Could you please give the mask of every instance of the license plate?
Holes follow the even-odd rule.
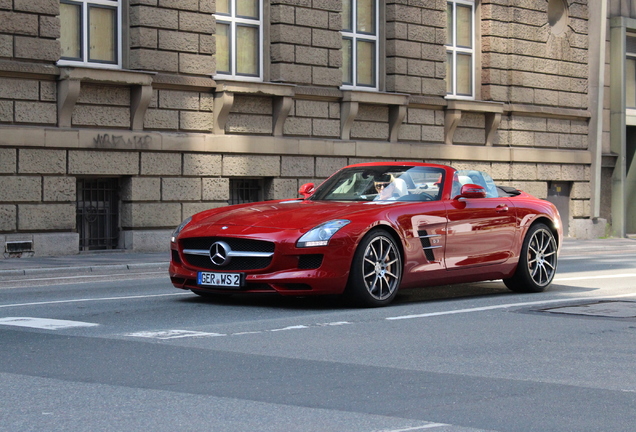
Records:
[[[203,286],[210,286],[228,288],[239,288],[243,286],[243,280],[244,278],[242,273],[226,273],[204,272],[199,272],[197,280],[198,285]]]

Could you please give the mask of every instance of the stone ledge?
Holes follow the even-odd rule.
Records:
[[[62,131],[52,128],[47,128],[16,126],[0,126],[0,148],[5,147],[27,146],[52,148],[110,150],[185,152],[231,154],[257,154],[358,157],[414,159],[434,159],[492,161],[543,163],[548,160],[552,163],[591,165],[591,153],[587,150],[574,150],[493,146],[456,145],[448,146],[442,143],[402,142],[390,143],[386,141],[351,140],[347,141],[324,139],[289,137],[203,134],[199,133],[114,132],[102,129],[73,129]]]
[[[462,100],[448,99],[445,116],[445,145],[452,145],[455,131],[460,122],[463,112],[476,112],[485,114],[485,146],[492,146],[496,132],[501,121],[501,117],[504,110],[504,104],[499,102],[468,100]]]
[[[518,104],[505,104],[503,111],[505,115],[517,115],[533,117],[538,117],[575,120],[586,120],[590,118],[591,114],[589,110],[584,110],[564,108]]]
[[[15,78],[26,78],[52,80],[55,80],[60,73],[59,68],[53,65],[40,63],[23,62],[12,60],[0,60],[0,76]]]
[[[146,72],[122,70],[82,68],[76,67],[59,67],[60,74],[58,84],[58,116],[57,123],[60,128],[71,128],[73,112],[81,91],[81,83],[86,82],[110,85],[131,86],[130,125],[132,130],[142,130],[146,111],[151,101],[152,95],[152,83],[155,72]]]
[[[161,73],[155,75],[152,82],[153,88],[167,89],[172,90],[180,90],[199,91],[210,92],[216,88],[216,82],[211,78],[184,76]]]
[[[295,94],[295,85],[289,84],[267,83],[255,82],[223,81],[216,81],[216,92],[226,92],[244,94],[262,95],[286,97],[293,97]]]
[[[98,69],[68,66],[59,66],[59,80],[78,80],[82,82],[88,82],[102,84],[109,84],[130,86],[135,85],[151,85],[153,81],[153,76],[157,74],[153,72],[136,71],[115,69]]]

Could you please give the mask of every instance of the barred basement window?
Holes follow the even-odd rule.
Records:
[[[227,204],[238,204],[262,201],[263,199],[263,184],[261,179],[230,179],[230,198]]]
[[[118,221],[119,217],[118,208],[119,199],[118,194],[118,179],[108,178],[104,179],[77,179],[77,204],[76,223],[80,238],[80,251],[114,249],[118,247],[119,235]]]

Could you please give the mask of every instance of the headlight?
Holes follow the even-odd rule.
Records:
[[[340,229],[351,222],[348,220],[333,220],[317,226],[309,231],[300,238],[297,243],[297,247],[305,247],[326,246],[333,235]]]
[[[181,223],[173,232],[171,238],[171,242],[176,242],[176,239],[182,230],[192,219],[192,217],[189,217],[184,220]]]

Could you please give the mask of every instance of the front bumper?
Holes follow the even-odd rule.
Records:
[[[345,239],[337,240],[333,238],[329,246],[310,248],[298,248],[288,243],[276,243],[274,254],[270,263],[265,268],[254,270],[228,271],[193,266],[177,244],[171,243],[171,259],[169,270],[171,281],[176,288],[215,293],[275,293],[298,296],[311,295],[342,294],[347,284],[354,246]],[[239,272],[245,274],[245,283],[240,289],[197,285],[198,272],[203,272],[230,273]]]

